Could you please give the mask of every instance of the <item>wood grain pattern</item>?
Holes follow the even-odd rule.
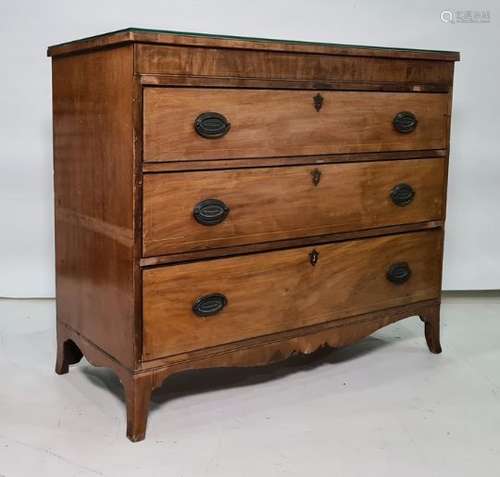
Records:
[[[441,82],[437,82],[427,83],[420,81],[366,81],[351,79],[340,80],[330,79],[315,80],[309,79],[284,79],[262,78],[203,76],[181,76],[173,74],[153,74],[139,73],[140,84],[151,86],[184,86],[207,87],[240,88],[265,89],[333,90],[350,91],[410,92],[447,93],[450,88],[449,80],[445,79]],[[346,79],[350,76],[346,72]]]
[[[442,149],[446,146],[447,104],[447,94],[432,94],[349,92],[321,91],[324,101],[321,111],[317,112],[314,107],[313,93],[309,91],[280,91],[223,89],[171,88],[159,88],[147,87],[144,91],[144,161],[170,161],[299,155],[410,150],[417,149]],[[213,111],[223,114],[231,124],[231,129],[224,137],[217,139],[207,139],[198,135],[194,129],[193,124],[198,115],[208,111]],[[419,121],[416,131],[402,135],[394,129],[392,122],[395,115],[402,111],[412,111]]]
[[[365,337],[380,328],[400,319],[412,316],[434,316],[432,310],[440,307],[440,298],[437,298],[339,319],[252,338],[245,340],[160,358],[141,362],[141,371],[164,371],[170,373],[198,367],[224,366],[249,366],[262,365],[285,359],[293,353],[310,353],[327,342],[323,337],[328,337],[329,346],[336,347],[345,346]]]
[[[313,248],[302,248],[144,270],[143,274],[144,294],[143,302],[144,344],[143,355],[146,360],[280,331],[438,297],[440,292],[439,271],[440,267],[441,231],[430,231],[317,246],[319,260],[314,267],[309,263],[309,254]],[[212,293],[223,293],[229,303],[220,313],[212,317],[200,319],[192,311],[191,307],[197,298]],[[407,261],[412,271],[412,277],[405,284],[395,285],[387,280],[386,274],[390,264]]]
[[[444,222],[441,220],[427,222],[407,224],[403,225],[395,225],[370,229],[329,234],[268,242],[256,243],[244,245],[202,250],[149,257],[144,257],[140,259],[140,263],[141,267],[148,267],[165,264],[179,263],[180,262],[184,263],[192,261],[254,253],[265,251],[278,250],[295,247],[312,246],[328,243],[387,235],[425,230],[443,227]]]
[[[245,168],[268,167],[299,165],[329,164],[336,163],[369,162],[393,160],[406,159],[414,159],[438,157],[447,157],[448,153],[447,149],[436,149],[432,150],[418,150],[387,152],[379,152],[348,154],[339,154],[312,156],[294,156],[239,159],[213,160],[201,160],[170,162],[147,162],[142,164],[142,172],[171,172],[216,170]]]
[[[319,83],[324,81],[372,83],[430,84],[451,85],[453,62],[440,62],[423,59],[391,59],[369,56],[364,57],[321,54],[310,55],[296,52],[248,51],[203,47],[181,48],[173,46],[165,46],[136,44],[136,74],[163,74],[196,77],[242,78],[279,81],[279,80],[296,81],[310,80]]]
[[[53,60],[54,165],[56,248],[56,288],[58,320],[71,325],[104,350],[132,368],[135,362],[135,345],[134,326],[136,314],[134,298],[134,233],[133,209],[134,159],[132,144],[132,104],[133,58],[131,46],[118,49],[100,51],[77,57],[60,57]]]
[[[363,57],[367,56],[393,58],[426,59],[444,61],[457,61],[459,57],[459,52],[415,49],[391,48],[372,46],[361,46],[330,43],[304,42],[288,40],[279,40],[218,35],[212,35],[141,29],[137,28],[128,28],[117,31],[52,46],[48,48],[48,56],[54,56],[68,54],[130,43],[163,44],[169,45],[215,47],[224,49],[277,51],[309,53],[317,54],[346,55]]]
[[[414,159],[416,160],[295,167],[210,172],[154,174],[144,176],[144,256],[152,256],[170,253],[263,242],[396,225],[439,220],[442,214],[444,159]],[[193,217],[193,210],[198,203],[207,199],[219,199],[231,209],[229,215],[222,223],[212,226],[201,225]],[[415,191],[415,198],[408,206],[401,207],[394,204],[390,197],[391,190],[400,183],[408,183]],[[321,173],[318,185],[313,184],[312,173]]]

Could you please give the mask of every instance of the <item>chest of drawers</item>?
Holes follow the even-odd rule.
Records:
[[[151,391],[170,375],[188,369],[221,366],[254,366],[282,360],[296,352],[309,353],[323,346],[342,347],[404,317],[419,316],[425,324],[425,335],[430,351],[439,354],[439,314],[453,72],[458,53],[250,39],[128,29],[48,48],[53,67],[53,103],[57,318],[57,373],[63,374],[84,355],[93,365],[113,368],[124,387],[127,409],[127,436],[135,442],[144,438]]]

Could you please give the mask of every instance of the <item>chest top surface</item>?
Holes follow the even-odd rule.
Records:
[[[47,52],[48,56],[56,56],[89,50],[98,49],[115,45],[131,43],[147,43],[165,45],[200,46],[207,47],[252,50],[277,51],[318,54],[408,59],[419,59],[445,61],[459,61],[459,53],[454,51],[399,48],[302,41],[246,37],[236,36],[148,29],[133,27],[50,46]]]

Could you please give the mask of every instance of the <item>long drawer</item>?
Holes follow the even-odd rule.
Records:
[[[144,161],[178,161],[202,159],[215,159],[310,155],[341,153],[438,149],[446,147],[448,116],[448,98],[447,94],[411,93],[306,91],[179,88],[149,88],[144,89]]]
[[[442,218],[443,200],[444,159],[432,159],[388,161],[346,164],[182,173],[154,174],[144,176],[144,255],[147,256],[295,238],[378,227],[436,220]]]
[[[442,233],[440,229],[429,231],[395,235],[221,259],[143,270],[143,358],[147,360],[296,328],[405,304],[438,297],[440,292]]]

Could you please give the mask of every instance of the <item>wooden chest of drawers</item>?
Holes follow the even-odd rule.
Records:
[[[54,166],[55,196],[58,346],[56,372],[63,374],[84,355],[94,365],[111,367],[125,387],[129,439],[136,441],[144,438],[151,391],[172,373],[192,368],[259,365],[281,360],[296,352],[309,353],[326,344],[335,347],[349,344],[394,321],[417,314],[425,323],[425,336],[431,352],[439,353],[439,312],[453,70],[458,53],[233,38],[130,29],[48,48],[53,60]]]

